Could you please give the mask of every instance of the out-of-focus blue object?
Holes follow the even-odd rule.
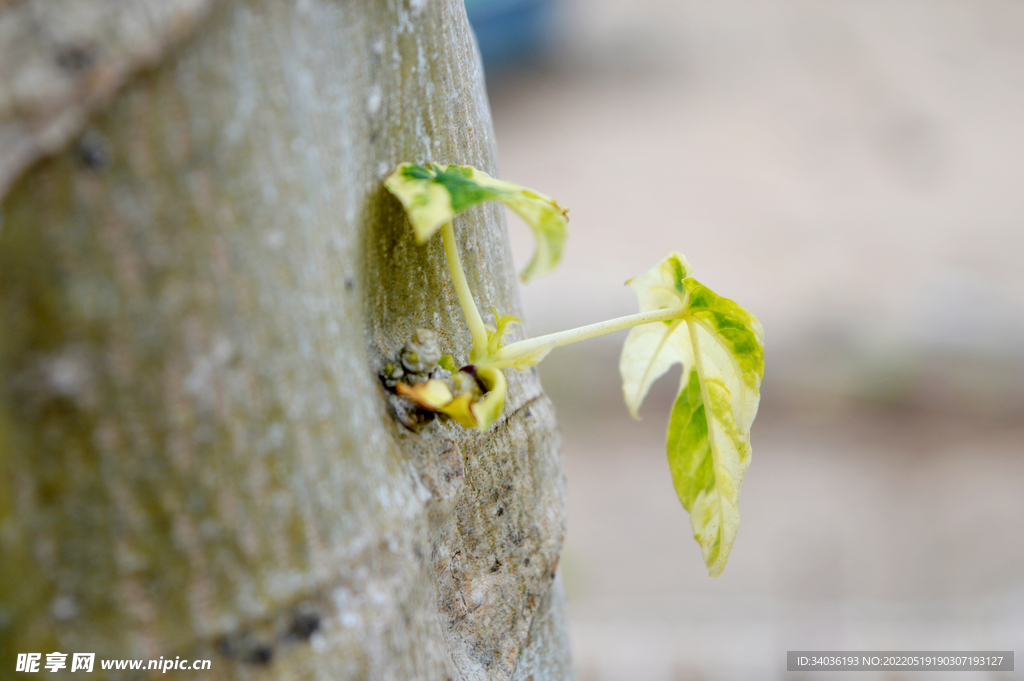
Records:
[[[557,0],[465,0],[468,19],[476,34],[485,67],[499,69],[527,61],[542,52],[553,32],[554,22],[554,10]]]

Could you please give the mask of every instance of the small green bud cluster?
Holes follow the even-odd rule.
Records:
[[[459,370],[451,355],[441,355],[436,333],[432,330],[419,328],[415,330],[410,338],[398,353],[396,358],[386,363],[380,372],[380,376],[386,387],[394,392],[399,382],[411,386],[425,383],[432,378],[446,383],[453,396],[468,394],[476,400],[485,392],[476,377],[472,367],[464,367]]]
[[[387,387],[393,390],[399,381],[412,385],[423,383],[432,378],[450,378],[450,372],[439,365],[441,356],[435,332],[427,329],[416,329],[408,341],[399,352],[397,358],[385,364],[381,372],[381,377]]]
[[[433,331],[426,329],[417,329],[403,348],[400,354],[401,365],[407,373],[415,377],[412,382],[423,382],[429,378],[436,367],[441,357],[436,335]]]

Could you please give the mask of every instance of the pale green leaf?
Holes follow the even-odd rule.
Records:
[[[711,576],[721,575],[734,544],[739,524],[738,502],[741,483],[750,461],[750,428],[757,411],[763,366],[763,331],[756,318],[733,301],[720,297],[692,278],[688,263],[675,252],[645,274],[629,282],[637,294],[642,311],[679,307],[681,319],[665,323],[654,323],[636,327],[627,339],[620,364],[626,401],[634,415],[653,381],[675,363],[683,363],[683,375],[668,427],[667,450],[674,486],[682,504],[690,513],[692,528]]]
[[[632,329],[624,345],[620,363],[625,401],[634,418],[639,418],[638,410],[651,385],[673,365],[679,363],[688,368],[692,363],[692,347],[687,333],[677,333],[684,324],[681,320],[665,323],[645,324]],[[641,312],[670,308],[678,308],[683,311],[686,299],[683,281],[690,275],[691,269],[684,257],[677,252],[673,252],[649,271],[627,282],[637,296]]]
[[[546,273],[557,265],[567,233],[567,211],[549,197],[509,182],[500,181],[470,166],[402,163],[385,181],[385,185],[403,204],[414,230],[418,242],[423,243],[443,225],[464,209],[488,200],[501,201],[522,217],[534,232],[537,242],[533,257],[521,274],[524,281]]]

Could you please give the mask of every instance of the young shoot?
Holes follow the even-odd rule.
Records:
[[[487,328],[472,296],[458,252],[451,220],[462,210],[487,200],[500,200],[522,216],[537,237],[536,252],[522,274],[524,281],[551,270],[558,262],[566,235],[566,212],[553,199],[511,183],[499,181],[470,166],[402,163],[384,184],[403,204],[419,244],[441,229],[449,270],[474,343],[467,366],[452,373],[451,381],[434,378],[412,385],[397,382],[396,391],[428,410],[447,415],[464,426],[487,430],[502,412],[507,386],[502,369],[524,369],[538,363],[554,348],[631,327],[619,362],[625,401],[634,418],[652,383],[676,363],[683,364],[683,375],[668,425],[667,450],[674,487],[684,508],[689,512],[693,531],[711,577],[722,574],[737,534],[739,490],[751,456],[750,429],[757,411],[764,361],[763,330],[756,318],[733,301],[719,296],[692,277],[691,266],[675,251],[646,273],[627,282],[639,299],[640,313],[502,346],[506,327],[517,319],[494,310],[495,327]]]

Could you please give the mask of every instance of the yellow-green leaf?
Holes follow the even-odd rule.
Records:
[[[453,399],[452,393],[448,386],[442,381],[437,379],[431,379],[423,383],[408,385],[399,381],[395,387],[397,393],[412,399],[424,408],[433,411],[439,411],[445,406],[451,403]]]
[[[634,415],[653,381],[675,363],[683,363],[683,377],[668,426],[667,449],[674,486],[682,504],[690,514],[693,532],[711,576],[722,574],[736,537],[739,524],[738,502],[741,483],[750,461],[750,428],[757,411],[764,358],[762,328],[756,318],[734,302],[717,295],[692,278],[690,266],[680,254],[674,252],[647,273],[630,281],[643,311],[671,308],[680,309],[680,319],[635,327],[627,339],[620,362],[625,400]]]
[[[517,323],[521,323],[521,320],[512,315],[504,315],[498,312],[497,308],[492,308],[496,322],[496,327],[487,327],[487,333],[488,343],[487,348],[488,356],[493,356],[497,354],[501,347],[504,336],[508,333],[507,328],[510,324]]]
[[[507,390],[507,383],[502,371],[492,367],[478,367],[476,371],[478,380],[486,391],[481,399],[471,404],[471,410],[476,422],[477,427],[485,432],[500,415],[504,406]]]
[[[399,382],[395,387],[398,394],[408,397],[427,410],[445,414],[465,427],[475,427],[485,432],[500,415],[504,405],[507,391],[507,383],[501,370],[490,367],[481,367],[476,369],[476,380],[483,389],[483,394],[470,392],[454,395],[446,383],[438,379],[431,379],[423,383],[411,385]],[[474,380],[471,376],[466,375],[467,380]]]
[[[546,273],[557,265],[567,233],[567,211],[552,198],[509,182],[500,181],[470,166],[402,163],[385,181],[385,185],[403,204],[414,230],[418,243],[424,243],[443,225],[464,209],[488,200],[499,200],[519,214],[534,232],[537,242],[533,257],[521,274],[524,281]]]

